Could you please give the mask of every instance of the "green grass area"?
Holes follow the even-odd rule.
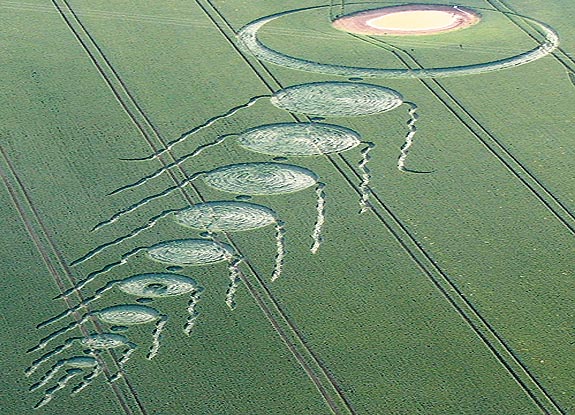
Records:
[[[37,413],[180,414],[333,414],[310,376],[310,371],[342,414],[544,414],[530,394],[556,415],[550,396],[567,414],[575,405],[569,391],[574,371],[570,350],[573,234],[567,229],[573,219],[558,207],[559,200],[572,210],[573,202],[568,122],[574,93],[562,66],[548,57],[522,67],[490,74],[423,82],[416,80],[369,80],[396,90],[418,106],[417,134],[407,165],[433,174],[404,174],[394,167],[407,130],[407,106],[376,116],[325,120],[354,130],[375,143],[371,163],[374,212],[359,215],[359,149],[341,155],[290,158],[286,162],[313,170],[327,186],[325,240],[316,256],[309,252],[316,213],[316,196],[312,188],[288,195],[254,197],[251,201],[272,208],[286,224],[287,253],[283,276],[270,283],[276,250],[273,227],[220,236],[237,247],[247,262],[240,266],[252,290],[241,284],[234,312],[224,304],[229,272],[224,263],[181,270],[207,288],[197,308],[201,315],[190,339],[182,335],[187,300],[179,297],[150,304],[169,316],[159,354],[152,362],[144,358],[151,340],[151,326],[130,329],[129,335],[139,346],[115,392],[101,378],[75,399],[62,392]],[[22,376],[32,357],[24,352],[50,331],[33,329],[37,323],[62,310],[64,302],[50,300],[60,291],[20,219],[26,218],[67,287],[72,286],[51,241],[67,263],[141,225],[163,210],[186,207],[189,200],[232,200],[235,195],[218,191],[198,181],[196,191],[175,192],[94,233],[89,230],[121,209],[192,174],[232,163],[270,161],[272,157],[243,150],[231,138],[166,174],[138,188],[109,197],[108,193],[162,166],[159,161],[129,162],[118,159],[145,156],[151,151],[148,141],[159,147],[213,117],[284,86],[312,81],[346,80],[259,63],[233,49],[233,32],[256,18],[293,8],[320,5],[319,1],[266,4],[253,1],[171,2],[159,4],[74,0],[70,3],[84,27],[65,12],[94,58],[93,62],[53,7],[7,8],[3,19],[10,41],[6,96],[18,96],[3,108],[3,145],[28,193],[23,194],[15,177],[8,171],[9,187],[25,208],[20,216],[6,190],[0,194],[7,243],[1,257],[6,273],[4,292],[10,292],[2,321],[8,347],[2,357],[7,373],[2,404],[14,413],[29,413],[41,394],[28,394],[30,380]],[[279,51],[322,62],[403,68],[396,55],[330,29],[325,8],[276,20],[262,35],[262,40]],[[416,41],[394,39],[404,57],[430,67],[463,65],[497,59],[535,47],[536,43],[500,13],[484,11],[484,21],[475,28]],[[236,133],[264,124],[295,121],[264,98],[175,146],[165,164],[224,134]],[[201,237],[200,232],[183,228],[167,217],[158,225],[72,269],[72,276],[78,280],[116,260],[131,249],[173,239]],[[164,272],[166,266],[140,255],[89,284],[83,292],[87,296],[108,281],[143,272]],[[546,10],[531,6],[518,11],[570,32],[559,3]],[[133,302],[133,298],[112,289],[93,308]],[[487,151],[495,137],[507,150]],[[484,0],[466,1],[467,6],[490,8]],[[370,1],[346,8],[346,12],[374,6]],[[263,310],[268,310],[277,326],[273,328]],[[552,214],[554,208],[567,223],[563,224]],[[129,410],[121,410],[120,399],[126,399]],[[0,159],[3,171],[12,167]],[[36,211],[26,204],[28,194]]]

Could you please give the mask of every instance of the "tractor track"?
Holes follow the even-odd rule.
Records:
[[[515,156],[504,146],[500,139],[490,131],[469,111],[464,106],[438,79],[421,79],[419,80],[458,121],[480,142],[482,146],[502,164],[506,169],[510,173],[522,183],[538,200],[571,234],[575,235],[575,216],[563,202]],[[408,68],[412,67],[407,59],[411,60],[419,69],[423,67],[410,53],[402,49],[394,47],[398,52],[389,49],[390,45],[376,39],[369,37],[370,43],[381,46],[392,53]],[[361,41],[365,39],[358,37]]]
[[[491,342],[487,341],[486,343],[490,349],[498,358],[524,390],[546,414],[566,414],[559,404],[520,359],[513,349],[489,322],[480,313],[453,281],[440,267],[418,240],[414,237],[406,226],[402,224],[398,217],[381,202],[378,195],[373,196],[379,201],[400,228],[417,246],[417,250],[422,254],[440,276],[448,289],[457,293],[457,295],[471,314],[483,327],[487,336],[479,335],[483,339],[492,338]],[[469,118],[481,126],[475,118],[465,110],[452,94],[435,79],[418,79],[424,86],[491,152],[492,150],[484,140],[452,106],[434,89],[434,85],[438,87],[460,107]],[[381,45],[382,42],[375,41],[382,47],[394,54],[407,68],[411,67],[405,58],[385,44],[385,46]],[[407,52],[401,49],[393,47],[406,55],[420,67],[419,63]],[[558,217],[564,226],[573,234],[573,228],[560,217]],[[506,165],[507,169],[523,181],[519,175],[511,168]],[[544,204],[552,214],[557,217],[556,213],[550,209],[547,202],[543,200]],[[495,153],[499,161],[504,160]],[[485,128],[486,133],[492,135]],[[446,291],[446,296],[451,295]],[[361,41],[365,39],[358,37]]]
[[[384,209],[385,213],[391,218],[391,223],[379,212],[373,211],[379,219],[407,253],[416,263],[428,277],[430,277],[439,290],[456,309],[463,318],[483,341],[486,345],[524,388],[529,395],[537,402],[533,395],[520,378],[513,370],[511,364],[506,362],[507,359],[499,352],[497,347],[491,344],[486,335],[482,334],[482,330],[486,330],[488,334],[498,339],[499,346],[503,346],[504,354],[509,354],[526,370],[521,364],[510,349],[489,324],[477,311],[464,295],[441,269],[418,241],[402,223],[394,213],[387,207],[376,193],[372,193],[380,206]],[[267,78],[262,75],[253,63],[241,53],[234,42],[213,16],[209,12],[206,7],[201,4],[199,0],[195,2],[203,9],[206,14],[230,44],[251,68],[255,75],[273,92],[274,89]],[[290,320],[282,310],[279,304],[272,295],[265,283],[255,274],[264,290],[268,293],[268,300],[272,301],[286,322],[290,325]],[[333,157],[327,156],[329,160],[353,189],[358,191],[353,181],[336,162]],[[321,363],[319,359],[309,348],[298,329],[295,333],[309,353],[311,353],[317,364]],[[210,1],[207,1],[211,8],[228,27],[231,32],[235,34],[234,30],[225,19],[217,10]],[[276,85],[281,88],[281,85],[272,73],[262,64],[258,62],[258,64],[266,73],[267,77],[271,78]],[[358,173],[350,163],[341,156],[339,156],[340,160],[347,165],[352,174],[359,178]],[[434,269],[444,280],[443,282],[431,277],[430,269]],[[121,104],[125,109],[122,99],[118,95],[116,90],[114,93]],[[327,375],[331,375],[325,366],[321,364],[322,370]],[[455,291],[458,298],[453,298],[449,291]],[[477,327],[478,321],[485,327]],[[255,272],[252,266],[248,263],[251,271]],[[115,88],[106,80],[113,91]],[[348,407],[351,413],[355,413],[352,408]],[[149,142],[149,145],[154,148],[153,142]],[[549,412],[543,408],[546,414],[555,412]],[[424,260],[423,262],[419,259],[420,255]],[[133,122],[140,128],[138,122]],[[125,85],[120,81],[126,91]],[[243,279],[247,281],[244,274]],[[447,290],[444,286],[450,287]],[[134,100],[133,105],[137,105]],[[183,170],[182,174],[187,174]],[[464,312],[463,308],[468,308]],[[285,341],[280,333],[280,337]],[[88,54],[92,54],[87,50]],[[462,305],[457,305],[461,302]]]
[[[61,292],[66,291],[66,284],[60,272],[54,262],[64,271],[69,282],[73,284],[75,281],[66,264],[62,259],[61,255],[36,208],[35,208],[22,180],[16,171],[13,164],[4,148],[0,146],[0,153],[4,161],[16,183],[18,190],[14,188],[9,177],[0,164],[0,176],[21,219],[27,231],[50,274]],[[101,360],[102,369],[111,388],[121,407],[127,415],[134,415],[123,392],[117,384],[109,381],[113,374],[105,361]],[[103,332],[101,325],[92,317],[91,322],[99,335]],[[83,325],[79,325],[80,330],[85,337],[89,336],[91,332]],[[111,349],[107,351],[118,368],[118,359]],[[74,305],[71,299],[65,298],[69,310]],[[74,312],[73,316],[77,323],[81,318],[79,312]],[[41,232],[37,231],[33,221],[39,225]],[[80,301],[84,300],[79,292],[78,293]],[[52,254],[58,259],[54,261]],[[18,193],[23,195],[23,201]],[[30,209],[31,215],[26,211]],[[123,378],[127,378],[124,373]]]

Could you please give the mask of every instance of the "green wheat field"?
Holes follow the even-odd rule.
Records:
[[[368,10],[411,3],[398,1],[126,0],[0,0],[2,73],[0,139],[0,221],[2,228],[0,293],[0,413],[4,415],[330,415],[575,415],[575,33],[573,4],[567,0],[446,0],[440,4],[467,8],[482,16],[478,24],[458,31],[424,36],[374,36],[351,34],[331,27],[334,18]],[[271,16],[250,38],[253,24]],[[311,141],[292,141],[298,130]],[[417,0],[417,5],[434,5],[433,1]]]

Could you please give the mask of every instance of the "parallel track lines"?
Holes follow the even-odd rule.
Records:
[[[82,30],[92,46],[96,49],[96,53],[91,51],[88,44],[76,30],[60,7],[53,0],[54,4],[61,13],[68,26],[82,46],[126,113],[137,127],[148,144],[155,151],[159,150],[155,144],[154,139],[165,147],[167,143],[163,138],[134,98],[119,75],[89,32],[77,16],[67,1],[63,1],[68,11]],[[245,274],[240,274],[251,294],[282,340],[320,392],[333,413],[337,415],[342,414],[335,403],[313,370],[283,330],[277,331],[280,326],[269,308],[264,303]],[[194,203],[192,198],[185,189],[181,189],[182,195],[190,205]],[[255,277],[262,283],[263,280],[248,261],[244,261],[250,268]],[[241,256],[241,251],[227,234],[227,239]],[[177,184],[180,180],[174,175],[173,171],[169,171],[172,180]],[[195,186],[192,183],[191,187],[200,199],[204,200]],[[179,170],[185,179],[189,175],[178,165]],[[175,159],[172,153],[168,152],[169,157],[173,163]],[[165,167],[168,163],[160,157],[161,162]],[[288,318],[282,315],[282,319]],[[293,326],[292,322],[289,327]]]
[[[61,292],[65,291],[67,287],[49,252],[50,251],[58,258],[57,262],[60,267],[65,268],[65,263],[60,262],[60,254],[56,247],[43,222],[32,202],[26,189],[16,171],[4,148],[0,147],[0,152],[13,178],[15,179],[20,192],[24,197],[24,202],[12,184],[10,179],[0,164],[0,176],[6,187],[24,225],[43,261]],[[127,402],[122,391],[116,383],[108,382],[114,393],[121,407],[127,415],[133,415],[134,413]],[[101,361],[102,369],[109,382],[112,376],[112,372],[105,362]],[[89,330],[83,325],[78,326],[85,337],[90,334]],[[91,321],[98,333],[102,332],[101,328],[97,322],[92,319]],[[44,237],[36,230],[33,224],[34,219],[40,227]],[[72,315],[78,323],[81,317],[77,311]],[[71,308],[73,304],[71,299],[66,298],[67,307]],[[111,353],[109,354],[117,365],[117,359],[115,355]],[[27,211],[26,204],[32,213],[32,219]],[[41,239],[47,239],[49,247],[45,247],[45,242]],[[71,275],[66,271],[66,275],[70,281]]]
[[[452,285],[449,289],[456,289],[460,297],[459,300],[462,300],[474,311],[473,305],[466,300],[463,293],[457,290],[456,287],[436,264],[419,243],[409,232],[409,231],[399,220],[383,203],[376,193],[374,195],[379,204],[385,209],[387,214],[391,216],[396,225],[399,226],[404,236],[407,236],[416,247],[420,254],[423,254],[426,260],[434,267],[446,278],[448,283]],[[219,25],[207,11],[198,1],[197,3],[203,8],[206,13],[234,48],[244,59],[254,72],[267,87],[272,91],[274,90],[269,83],[259,72],[247,58],[239,51],[234,43],[219,26]],[[378,216],[406,251],[419,265],[421,263],[413,252],[406,244],[402,237],[393,231],[385,221],[383,216],[376,212]],[[502,363],[513,374],[513,370],[501,355],[499,355],[493,347],[468,319],[464,313],[460,312],[461,316],[471,325],[479,336],[483,339],[486,344],[496,355]],[[352,180],[337,166],[338,170],[348,182],[353,189],[357,190]],[[359,176],[351,164],[350,164],[340,155],[341,160],[347,165],[354,175]],[[282,86],[266,67],[260,64],[279,87]],[[505,352],[509,353],[510,349],[506,346],[504,341],[497,334],[493,329],[492,331],[501,342],[504,347]],[[454,300],[447,291],[440,289],[451,303],[455,306]],[[220,17],[228,26],[233,33],[233,29],[209,1],[208,1],[213,9],[217,12]],[[486,324],[488,328],[492,327],[488,324],[478,312],[476,316]],[[300,339],[307,348],[305,341],[300,336]],[[267,291],[267,287],[262,281],[262,286]],[[527,393],[533,398],[532,392],[528,390]],[[279,304],[271,297],[278,308]],[[522,381],[518,380],[520,384],[524,385]],[[520,362],[520,366],[525,369]],[[329,159],[334,163],[333,160]]]
[[[505,15],[507,19],[515,25],[531,38],[539,44],[540,40],[532,32],[539,33],[534,25],[530,21],[525,22],[517,12],[501,0],[484,0],[495,9]],[[570,56],[560,45],[551,55],[570,72],[575,73],[575,59]],[[530,31],[527,26],[531,29]]]
[[[479,119],[468,110],[464,106],[442,83],[435,79],[420,79],[419,81],[439,100],[446,109],[461,122],[482,145],[492,155],[515,177],[540,201],[545,207],[571,234],[575,235],[575,216],[565,204],[539,179],[529,170],[527,166],[511,153],[497,137],[483,125]],[[369,38],[373,41],[390,51],[408,68],[412,67],[409,63],[401,54],[402,53],[406,56],[419,68],[424,68],[410,53],[402,49],[394,47],[399,53],[389,49],[389,45],[381,41]],[[441,93],[436,90],[434,86],[439,89]]]
[[[448,289],[454,291],[467,309],[470,315],[477,320],[488,337],[478,332],[482,340],[491,337],[492,341],[486,343],[502,363],[528,394],[546,414],[565,414],[564,410],[524,364],[504,339],[495,329],[480,313],[451,279],[439,266],[425,249],[410,232],[408,228],[403,225],[394,213],[386,207],[377,194],[374,196],[405,234],[416,246],[418,251],[425,257],[427,261],[439,275]],[[474,136],[483,143],[483,139],[468,125],[467,121],[450,106],[434,89],[432,85],[438,85],[449,97],[453,97],[437,80],[420,79],[427,89],[466,127],[470,130]],[[386,47],[393,54],[410,69],[410,67],[406,60],[398,53]],[[417,62],[407,51],[400,50],[416,62]],[[460,105],[453,96],[454,102]],[[506,354],[509,361],[504,359]],[[561,220],[562,225],[566,224]],[[568,230],[572,230],[568,225]],[[446,291],[446,295],[451,295]],[[532,389],[535,389],[535,394]]]
[[[343,402],[346,408],[352,415],[356,414],[354,407],[337,380],[325,364],[306,342],[300,330],[288,316],[263,279],[262,280],[248,261],[247,264],[258,280],[260,285],[275,308],[285,322],[290,328],[302,346],[310,356],[314,362],[321,370],[323,374],[328,380]],[[207,8],[198,0],[196,2],[224,37],[239,56],[268,89],[272,93],[282,86],[280,82],[267,67],[257,60],[259,66],[263,69],[268,77],[272,79],[275,87],[260,73],[252,62],[245,56],[232,39],[209,12]],[[207,2],[214,13],[219,17],[232,33],[236,33],[233,28],[210,1]],[[295,121],[300,121],[298,117],[293,114],[290,114]]]
[[[523,364],[503,338],[479,312],[446,273],[439,266],[425,249],[393,212],[387,207],[377,193],[372,192],[378,203],[392,220],[395,226],[399,227],[400,232],[395,231],[380,213],[374,209],[374,213],[392,234],[400,245],[424,272],[484,343],[538,407],[547,414],[559,413],[564,414],[563,410],[539,382]],[[354,183],[336,163],[331,156],[327,156],[337,170],[357,193],[357,188]],[[355,169],[342,155],[337,155],[359,180],[360,175]],[[236,32],[210,1],[206,0],[234,34]],[[571,231],[574,229],[552,210],[555,216]],[[414,250],[424,257],[427,267],[417,257]],[[411,249],[405,241],[405,236],[412,243]],[[262,65],[275,81],[275,78],[263,63]],[[461,122],[469,128],[466,123],[461,117],[457,117]],[[226,38],[233,43],[221,28],[220,29]],[[435,278],[429,270],[429,266],[436,274]],[[240,52],[244,60],[248,62],[247,58]],[[277,84],[281,89],[281,84],[276,80]],[[261,74],[256,74],[261,80]],[[449,293],[454,291],[456,295]],[[438,98],[445,104],[444,100]],[[544,206],[548,206],[546,201]],[[476,119],[470,115],[473,120]],[[250,67],[254,68],[251,63]]]

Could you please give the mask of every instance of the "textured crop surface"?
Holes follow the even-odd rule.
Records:
[[[575,149],[572,130],[575,101],[575,13],[569,1],[467,0],[452,2],[417,1],[418,20],[385,18],[392,10],[409,11],[414,2],[205,0],[154,2],[55,0],[47,2],[0,1],[0,29],[3,41],[3,81],[0,132],[0,221],[4,238],[0,254],[3,270],[0,328],[2,333],[0,413],[4,414],[203,415],[565,415],[575,413],[574,374]],[[340,30],[337,23],[368,15],[367,26],[401,29],[401,36]],[[463,14],[475,17],[472,24],[458,30],[420,35],[425,28],[449,27]],[[424,22],[426,15],[443,21]]]

